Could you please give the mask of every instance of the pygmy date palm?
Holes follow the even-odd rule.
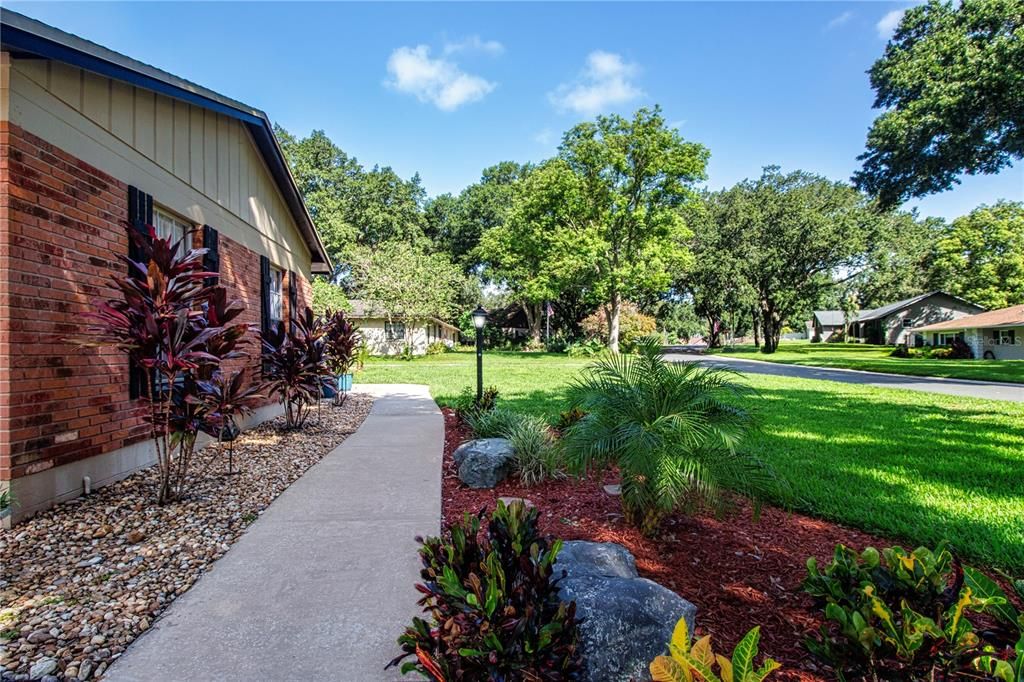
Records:
[[[638,345],[636,355],[609,354],[588,366],[570,388],[570,404],[583,410],[587,415],[566,431],[563,441],[568,466],[580,473],[617,464],[622,475],[621,496],[625,520],[647,534],[654,534],[664,517],[674,510],[704,504],[720,508],[723,503],[721,492],[725,488],[750,496],[756,501],[778,487],[771,470],[739,448],[752,423],[749,414],[729,401],[746,390],[730,371],[691,363],[666,362],[655,339],[643,339]]]

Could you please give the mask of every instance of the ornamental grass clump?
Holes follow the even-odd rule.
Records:
[[[429,619],[416,618],[398,641],[404,653],[388,663],[388,667],[400,665],[403,674],[414,671],[435,682],[462,680],[521,681],[558,681],[579,679],[580,667],[575,603],[560,601],[553,566],[562,541],[550,541],[538,532],[538,512],[518,501],[506,507],[500,500],[483,532],[480,525],[488,520],[482,511],[474,516],[468,514],[442,537],[421,538],[422,581],[416,588],[424,595],[419,602]]]
[[[636,342],[636,355],[609,354],[590,364],[569,388],[570,408],[580,408],[585,414],[563,433],[562,443],[567,467],[580,474],[617,465],[622,476],[621,497],[625,521],[651,536],[666,516],[676,510],[707,504],[721,510],[726,501],[721,491],[728,489],[750,497],[756,503],[765,496],[782,493],[780,482],[765,464],[740,449],[753,421],[749,414],[729,401],[747,392],[730,371],[696,364],[668,362],[661,356],[660,341],[651,337]]]
[[[118,256],[128,267],[128,273],[112,273],[110,278],[120,297],[96,304],[96,309],[85,314],[91,322],[80,345],[92,347],[111,347],[127,355],[142,398],[147,404],[146,418],[157,455],[158,482],[157,501],[161,505],[181,498],[185,491],[196,440],[209,415],[203,400],[203,382],[211,377],[222,361],[243,357],[239,349],[249,326],[235,320],[245,308],[240,301],[229,299],[225,288],[204,282],[219,273],[203,271],[202,262],[207,249],[188,249],[191,233],[177,243],[157,236],[154,228],[146,225],[144,233],[129,225],[128,233],[138,255],[134,258]]]

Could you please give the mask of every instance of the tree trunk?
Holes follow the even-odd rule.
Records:
[[[720,322],[712,316],[707,316],[708,326],[707,348],[721,348],[721,329]]]
[[[541,326],[542,316],[540,303],[524,303],[521,304],[527,319],[528,327],[528,332],[531,340],[536,343],[539,343],[541,339]]]
[[[754,347],[759,349],[761,345],[760,326],[760,317],[759,312],[756,307],[752,312],[752,325],[754,336]]]
[[[620,318],[621,306],[621,295],[616,291],[612,293],[610,302],[607,310],[609,331],[608,338],[608,348],[612,353],[619,353]]]
[[[766,302],[762,302],[762,325],[764,341],[762,352],[768,354],[774,353],[778,348],[781,332],[781,321],[775,311],[774,306]]]

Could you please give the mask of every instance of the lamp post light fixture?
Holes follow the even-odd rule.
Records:
[[[478,308],[471,313],[476,331],[476,348],[477,370],[477,391],[476,396],[478,404],[482,398],[483,392],[482,357],[483,353],[483,328],[486,322],[488,312],[482,306],[478,306]]]

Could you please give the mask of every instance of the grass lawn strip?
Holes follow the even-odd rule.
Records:
[[[354,392],[340,409],[324,405],[320,423],[315,409],[303,430],[282,432],[283,416],[243,433],[234,445],[235,476],[225,477],[226,459],[216,456],[216,445],[203,449],[193,464],[191,485],[185,500],[161,507],[155,504],[156,474],[155,466],[75,500],[61,504],[9,530],[0,530],[0,554],[3,570],[0,580],[0,669],[25,675],[33,664],[45,658],[55,660],[57,677],[99,677],[111,662],[214,563],[278,495],[358,428],[369,412],[373,398]]]
[[[1024,476],[1024,405],[1011,403],[796,378],[748,375],[746,379],[759,393],[746,404],[757,411],[760,428],[747,445],[776,468],[791,486],[794,509],[918,545],[948,539],[965,558],[983,565],[1003,567],[1018,575],[1024,574]],[[484,385],[495,385],[502,392],[498,402],[506,408],[554,420],[565,407],[565,388],[588,360],[550,354],[486,352],[484,360]],[[379,383],[426,383],[440,404],[450,406],[464,387],[475,385],[475,356],[470,353],[452,353],[408,361],[379,359],[369,363],[357,381]]]
[[[1015,383],[1024,383],[1024,360],[961,360],[890,357],[893,346],[881,346],[862,344],[819,343],[815,344],[798,341],[783,341],[775,353],[765,354],[751,344],[732,346],[710,351],[710,353],[784,364],[870,371],[913,376],[924,376]]]

